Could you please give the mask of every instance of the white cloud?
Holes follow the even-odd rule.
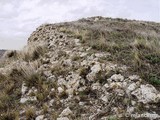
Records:
[[[136,19],[154,21],[160,22],[160,1],[158,0],[102,0],[11,0],[0,1],[0,48],[13,49],[17,49],[21,47],[26,44],[27,39],[29,35],[35,28],[43,23],[46,23],[51,22],[51,23],[67,21],[71,20],[75,20],[83,17],[94,16],[119,17],[132,19]]]

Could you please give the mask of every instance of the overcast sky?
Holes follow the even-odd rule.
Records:
[[[160,22],[160,0],[0,0],[0,49],[19,49],[23,47],[27,43],[27,39],[32,32],[34,30],[40,25],[44,23],[51,23],[67,21],[76,20],[83,17],[97,16],[112,17],[116,18],[114,17],[133,19],[141,20],[150,21]]]

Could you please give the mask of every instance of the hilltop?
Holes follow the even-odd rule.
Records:
[[[17,51],[7,51],[4,55],[5,60],[1,61],[0,70],[0,118],[3,120],[10,119],[8,120],[17,119],[28,120],[32,119],[41,120],[96,120],[114,119],[116,120],[133,119],[159,119],[160,111],[160,93],[159,89],[160,83],[160,23],[120,19],[105,18],[97,16],[99,17],[84,18],[76,21],[52,24],[43,24],[34,31],[28,39],[28,43],[23,50]],[[141,115],[146,115],[137,117],[136,114]]]

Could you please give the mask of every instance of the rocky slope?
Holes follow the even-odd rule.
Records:
[[[136,43],[135,39],[141,40],[155,38],[157,43],[159,44],[160,23],[153,23],[137,21],[130,21],[126,20],[97,17],[92,18],[83,19],[74,22],[54,24],[46,24],[39,27],[32,33],[28,40],[28,45],[21,51],[8,51],[5,55],[6,61],[2,62],[6,65],[0,69],[0,87],[1,93],[0,98],[0,107],[1,119],[24,119],[49,120],[99,120],[114,119],[118,120],[139,119],[160,119],[160,93],[158,89],[159,73],[159,48],[153,48],[147,43]],[[157,59],[152,63],[147,63],[143,65],[151,65],[148,69],[155,68],[152,70],[156,76],[156,85],[144,79],[144,77],[139,74],[146,66],[142,68],[136,60],[136,64],[132,65],[131,62],[125,61],[133,58],[130,55],[131,48],[144,52],[148,50],[153,51]],[[125,53],[124,56],[120,53]],[[135,59],[138,56],[134,55]],[[145,27],[146,30],[142,31]]]

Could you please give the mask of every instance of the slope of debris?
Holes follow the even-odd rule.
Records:
[[[98,51],[87,45],[82,43],[80,38],[76,38],[72,35],[62,30],[62,27],[66,25],[66,23],[61,23],[59,24],[51,24],[43,25],[36,29],[28,40],[28,46],[22,51],[12,51],[5,54],[5,56],[9,56],[9,59],[13,59],[11,65],[7,65],[2,69],[0,70],[3,75],[7,73],[12,76],[21,81],[20,91],[21,93],[17,99],[21,103],[18,103],[16,118],[18,117],[22,120],[28,119],[45,120],[102,120],[113,119],[118,120],[131,119],[156,119],[160,118],[160,92],[152,85],[143,80],[138,74],[131,74],[128,70],[130,67],[123,64],[115,63],[106,59],[113,55],[109,52]],[[4,120],[4,115],[1,109],[1,116]],[[95,16],[94,20],[98,20]],[[32,48],[36,48],[33,51]]]

